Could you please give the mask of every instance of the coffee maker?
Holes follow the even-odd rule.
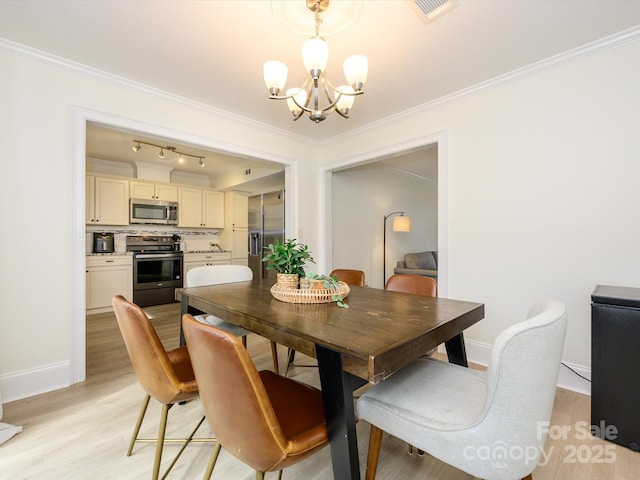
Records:
[[[114,253],[114,233],[106,232],[93,232],[93,253]]]

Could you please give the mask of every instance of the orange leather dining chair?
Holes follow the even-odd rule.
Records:
[[[265,472],[280,471],[279,479],[283,469],[303,459],[325,446],[328,442],[322,397],[320,391],[308,385],[278,375],[268,370],[258,371],[238,338],[216,327],[199,322],[186,313],[183,317],[183,330],[200,390],[200,395],[208,424],[218,439],[203,479],[210,478],[221,447],[256,470],[256,480],[263,480]]]
[[[169,409],[176,403],[186,401],[199,396],[199,390],[186,346],[166,351],[145,312],[137,305],[129,302],[121,295],[113,297],[112,303],[117,321],[136,376],[140,384],[145,391],[145,397],[131,439],[127,453],[129,457],[136,442],[157,443],[152,478],[156,480],[159,475],[164,442],[181,442],[183,445],[165,472],[162,478],[166,477],[190,441],[216,441],[212,439],[193,439],[195,433],[204,421],[204,416],[188,437],[179,439],[164,439]],[[138,438],[138,434],[144,418],[151,396],[163,406],[157,439]]]
[[[423,295],[427,296],[438,297],[438,292],[436,280],[430,277],[407,274],[394,274],[386,281],[385,290]]]
[[[365,287],[365,274],[362,270],[346,269],[335,269],[331,272],[330,276],[335,276],[338,280],[343,282],[349,285],[356,286]]]

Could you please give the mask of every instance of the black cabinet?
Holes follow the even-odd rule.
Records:
[[[598,285],[592,295],[592,374],[591,419],[593,433],[600,437],[640,452],[640,288],[618,287]]]

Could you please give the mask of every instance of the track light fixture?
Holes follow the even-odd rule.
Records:
[[[162,159],[165,158],[165,150],[175,153],[179,155],[178,161],[181,163],[184,163],[184,156],[195,158],[199,159],[199,166],[204,168],[205,164],[204,160],[205,157],[197,155],[190,154],[185,152],[178,151],[176,147],[170,146],[163,146],[143,141],[133,140],[134,144],[135,144],[132,148],[133,151],[137,153],[141,148],[142,145],[147,145],[161,149],[158,156]]]

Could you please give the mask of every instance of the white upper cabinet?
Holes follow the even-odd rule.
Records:
[[[173,185],[163,184],[158,184],[136,181],[130,181],[130,197],[137,199],[147,199],[169,201],[178,202],[178,187]]]
[[[225,192],[225,212],[226,228],[248,228],[248,195],[246,194],[235,192]]]
[[[129,225],[129,181],[120,179],[87,175],[86,178],[86,223],[100,225]]]
[[[225,229],[219,233],[219,240],[221,245],[225,248],[231,250],[231,255],[232,263],[237,264],[246,264],[248,257],[248,195],[236,192],[225,192]]]
[[[224,228],[224,193],[207,189],[202,189],[183,187],[178,188],[179,216],[179,227],[188,227],[203,228],[220,229]]]

